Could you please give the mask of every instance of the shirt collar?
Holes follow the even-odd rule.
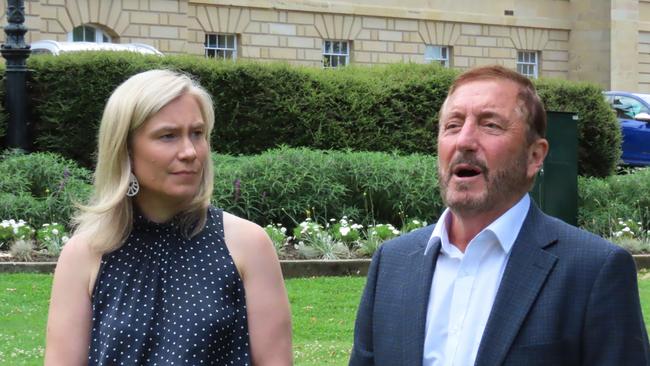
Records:
[[[505,253],[509,253],[520,231],[530,206],[530,197],[526,193],[518,202],[480,232],[479,232],[475,238],[487,231],[491,232],[495,237]],[[447,207],[439,218],[435,226],[431,236],[424,251],[425,255],[438,239],[445,250],[449,254],[452,245],[449,241],[447,230],[450,217],[450,211]]]

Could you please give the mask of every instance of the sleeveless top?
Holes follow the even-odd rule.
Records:
[[[159,224],[150,221],[135,211],[133,230],[119,250],[103,255],[92,296],[92,326],[88,365],[251,365],[244,287],[224,240],[223,212],[210,206],[205,228],[191,239],[185,239],[175,221]]]

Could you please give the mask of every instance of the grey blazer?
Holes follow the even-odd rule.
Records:
[[[649,365],[650,350],[640,306],[635,265],[630,254],[601,238],[543,214],[531,200],[531,207],[513,247],[480,344],[475,365],[482,366],[511,365],[604,365],[629,366]],[[440,247],[439,241],[425,256],[424,250],[434,227],[429,226],[384,243],[374,255],[357,315],[350,365],[416,366],[422,364],[426,314],[432,277]]]

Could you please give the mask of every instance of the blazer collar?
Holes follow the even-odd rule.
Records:
[[[478,351],[475,366],[494,366],[502,364],[524,320],[549,274],[557,261],[557,257],[543,249],[557,241],[557,236],[548,226],[550,219],[543,214],[532,201],[530,209],[513,247],[500,284]]]
[[[401,334],[397,333],[396,336],[400,336],[402,353],[401,357],[403,365],[422,365],[422,360],[425,335],[425,328],[428,303],[433,275],[440,247],[440,242],[438,238],[428,249],[425,256],[424,252],[432,230],[432,226],[422,231],[422,235],[413,239],[418,242],[417,249],[408,254],[406,262],[408,274],[407,280],[404,284],[402,294],[402,313],[400,317],[401,321]]]

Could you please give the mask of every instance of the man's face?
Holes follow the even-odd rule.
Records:
[[[439,175],[439,184],[443,201],[454,213],[466,215],[477,215],[489,213],[503,213],[517,201],[529,188],[529,183],[541,166],[546,153],[547,145],[542,146],[543,151],[536,150],[541,140],[546,144],[545,140],[541,139],[529,146],[526,138],[528,129],[523,111],[519,104],[517,83],[507,80],[478,80],[468,82],[459,87],[448,97],[441,114],[438,139]]]

